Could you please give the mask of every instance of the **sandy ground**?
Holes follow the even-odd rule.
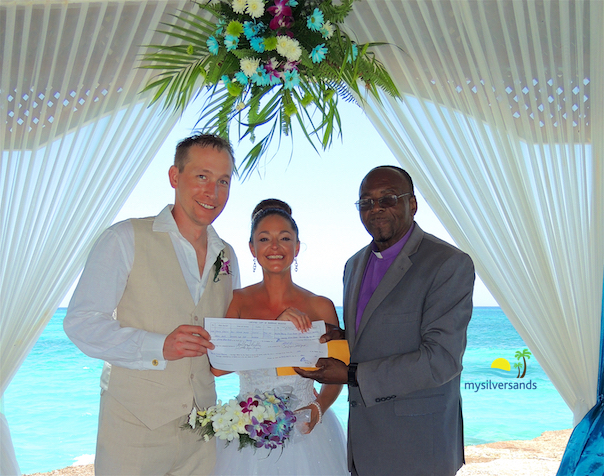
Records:
[[[466,465],[458,472],[456,476],[555,476],[566,445],[572,430],[561,430],[559,431],[544,432],[541,436],[531,440],[499,442],[481,445],[466,447]],[[93,465],[85,465],[81,466],[72,466],[47,473],[36,473],[29,476],[94,476],[94,470]]]

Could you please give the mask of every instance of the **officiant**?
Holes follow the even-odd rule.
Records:
[[[414,220],[417,204],[411,177],[401,168],[382,165],[370,171],[362,181],[357,205],[362,223],[374,240],[347,261],[344,273],[344,313],[345,335],[350,347],[351,357],[349,366],[334,358],[320,359],[316,371],[295,370],[301,375],[325,383],[347,383],[349,390],[348,462],[352,475],[454,475],[464,462],[460,377],[463,355],[466,345],[466,332],[472,311],[474,268],[469,256],[453,246],[423,231]],[[343,331],[335,329],[324,338],[344,338]]]

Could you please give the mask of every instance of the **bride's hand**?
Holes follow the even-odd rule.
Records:
[[[305,434],[309,434],[320,421],[320,417],[319,412],[317,408],[314,404],[312,404],[301,408],[295,411],[297,412],[303,410],[310,410],[311,414],[309,422],[306,422],[302,425],[304,429],[299,431]]]
[[[293,322],[295,326],[299,331],[303,332],[307,332],[312,326],[312,322],[308,316],[304,313],[295,308],[288,308],[279,315],[278,320],[285,321],[289,321]]]

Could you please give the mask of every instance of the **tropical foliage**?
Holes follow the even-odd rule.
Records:
[[[379,100],[379,89],[397,98],[399,94],[384,66],[375,57],[371,49],[381,43],[356,44],[340,27],[352,8],[354,0],[343,0],[336,5],[330,0],[216,0],[210,3],[198,4],[199,12],[180,11],[161,33],[169,37],[169,45],[148,45],[148,52],[143,59],[143,67],[160,71],[144,89],[155,91],[154,101],[162,100],[167,109],[182,110],[205,86],[210,91],[198,124],[204,132],[215,133],[229,139],[231,121],[236,120],[239,141],[248,136],[254,145],[244,160],[242,171],[244,177],[253,170],[275,136],[290,135],[292,131],[292,120],[298,123],[304,135],[317,151],[317,145],[324,149],[330,146],[335,133],[341,134],[341,120],[338,110],[338,100],[364,100],[367,93]],[[255,137],[260,130],[262,138]]]

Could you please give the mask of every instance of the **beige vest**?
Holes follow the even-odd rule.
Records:
[[[197,306],[194,303],[182,273],[169,233],[152,231],[153,219],[132,219],[135,241],[134,261],[123,296],[117,308],[117,319],[123,327],[132,327],[166,335],[182,324],[203,325],[203,317],[224,317],[232,296],[232,275],[222,275],[214,282],[214,271],[210,273],[206,287]],[[151,430],[155,429],[190,412],[194,400],[200,409],[215,404],[216,396],[214,378],[210,372],[208,358],[205,356],[168,361],[164,371],[146,370],[132,370],[112,365],[107,391]],[[224,252],[228,260],[232,254],[232,248],[226,242]]]

